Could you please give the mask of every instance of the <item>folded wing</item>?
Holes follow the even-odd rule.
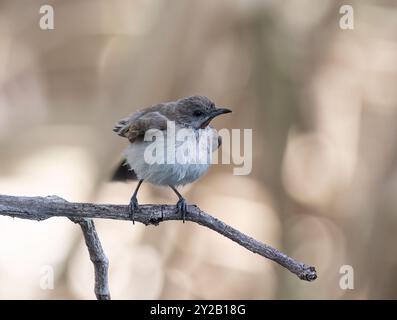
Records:
[[[147,130],[152,129],[165,130],[167,127],[167,117],[163,115],[158,111],[151,111],[147,112],[138,112],[127,118],[120,120],[116,125],[113,130],[119,135],[128,139],[132,143],[139,137],[143,137]]]

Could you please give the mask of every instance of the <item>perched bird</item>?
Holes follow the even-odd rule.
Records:
[[[221,140],[216,130],[209,125],[212,119],[222,114],[231,113],[229,109],[217,107],[211,100],[203,96],[191,96],[174,101],[162,103],[137,111],[130,116],[119,121],[113,129],[117,134],[128,139],[130,143],[124,154],[126,162],[132,175],[139,180],[138,184],[131,198],[129,207],[132,221],[134,222],[134,212],[139,209],[137,197],[138,191],[143,181],[162,186],[169,186],[178,196],[177,208],[182,214],[184,222],[187,208],[187,202],[175,187],[185,185],[193,182],[205,174],[209,168],[212,152],[220,146]],[[157,150],[163,151],[164,161],[147,161],[148,149],[153,144],[153,140],[147,141],[145,133],[156,131],[164,136],[163,143]],[[169,130],[172,123],[176,137],[187,130],[193,138],[182,141],[170,136],[173,132]],[[205,144],[199,139],[204,136],[211,143]],[[200,152],[206,156],[207,162],[197,156]],[[167,157],[171,151],[171,157]]]

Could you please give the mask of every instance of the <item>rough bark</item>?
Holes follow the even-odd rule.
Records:
[[[0,215],[39,221],[54,217],[66,217],[79,224],[82,229],[91,260],[95,269],[95,293],[98,299],[110,299],[108,284],[108,261],[103,250],[92,219],[97,218],[121,220],[131,220],[127,205],[80,203],[72,203],[56,196],[40,197],[27,197],[0,195]],[[237,243],[243,247],[266,258],[273,260],[296,275],[302,280],[311,281],[315,280],[317,276],[315,268],[294,260],[285,254],[274,248],[250,237],[201,210],[196,205],[189,205],[187,209],[186,221],[194,222],[211,229]],[[182,220],[181,216],[174,205],[140,205],[139,209],[134,215],[134,220],[147,225],[158,225],[161,221]]]

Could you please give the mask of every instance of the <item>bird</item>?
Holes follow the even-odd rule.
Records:
[[[211,154],[221,146],[221,138],[216,129],[209,124],[216,117],[233,111],[229,109],[217,106],[210,99],[204,96],[195,95],[182,98],[175,101],[163,102],[139,110],[117,122],[113,129],[118,135],[129,140],[129,144],[124,153],[125,162],[122,164],[128,167],[129,175],[137,179],[138,183],[131,197],[129,205],[129,212],[132,222],[135,223],[134,214],[139,208],[137,196],[140,188],[144,181],[154,185],[170,187],[178,197],[176,208],[182,215],[183,222],[185,222],[187,210],[187,203],[185,199],[177,189],[177,187],[192,183],[204,175],[210,167]],[[171,154],[171,161],[151,161],[147,160],[148,149],[153,144],[152,140],[148,141],[145,137],[150,132],[162,133],[164,144],[157,150],[164,151],[162,156]],[[175,135],[189,131],[191,139],[180,141],[170,140],[172,132],[170,127],[175,129]],[[197,157],[197,152],[183,152],[187,149],[203,152],[208,161],[203,161]],[[204,144],[199,141],[202,136],[206,137],[210,143]],[[175,141],[175,146],[168,142]]]

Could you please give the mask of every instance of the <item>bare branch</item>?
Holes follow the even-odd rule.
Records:
[[[86,245],[87,246],[90,258],[94,266],[95,274],[95,293],[98,300],[111,300],[109,289],[108,282],[108,269],[109,263],[107,258],[103,250],[101,243],[97,234],[96,229],[94,223],[92,219],[86,219],[70,218],[70,220],[80,225],[83,233]]]
[[[0,195],[0,215],[4,215],[14,217],[41,221],[53,217],[66,217],[74,221],[84,219],[99,218],[121,220],[130,220],[128,206],[122,205],[111,205],[84,203],[72,203],[60,198],[56,196],[42,197],[20,197]],[[310,281],[316,280],[317,276],[315,268],[296,261],[285,254],[274,248],[256,240],[244,234],[214,217],[202,211],[196,205],[189,205],[187,210],[186,221],[194,222],[211,229],[239,244],[245,248],[266,258],[273,260],[293,273],[303,280]],[[170,220],[182,220],[181,216],[174,205],[140,205],[139,209],[134,215],[134,220],[147,225],[158,225],[160,222]],[[99,265],[102,263],[101,276],[107,267],[107,260],[103,253],[100,243],[93,224],[90,230],[89,223],[85,221],[88,225],[82,228],[84,233],[87,245],[90,251],[90,256],[93,263]],[[100,250],[95,252],[95,246],[91,243],[99,244]],[[96,291],[97,295],[102,293],[109,294],[106,290],[102,291],[95,287],[100,291]],[[101,263],[97,263],[99,257],[105,258]]]

